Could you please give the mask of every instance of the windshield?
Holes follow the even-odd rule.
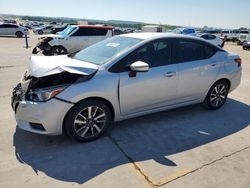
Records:
[[[68,35],[74,30],[78,27],[71,26],[66,27],[63,31],[59,32],[58,33],[58,34],[63,36],[64,39],[67,35]]]
[[[141,39],[132,38],[128,37],[118,36],[117,37],[113,37],[100,42],[93,45],[87,48],[82,50],[74,55],[73,58],[76,59],[88,62],[99,65],[106,63],[109,60],[125,51],[143,40]]]

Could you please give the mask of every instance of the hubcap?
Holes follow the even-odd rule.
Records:
[[[88,138],[93,137],[100,133],[103,129],[105,125],[106,121],[106,115],[104,111],[100,108],[96,106],[89,106],[78,113],[74,121],[74,130],[77,135],[84,138]]]
[[[210,101],[213,106],[216,107],[220,106],[224,101],[226,99],[227,91],[225,85],[221,84],[217,84],[219,85],[216,85],[214,89],[212,91],[210,97]]]

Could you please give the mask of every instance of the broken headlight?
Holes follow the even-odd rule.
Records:
[[[40,89],[30,90],[27,94],[27,99],[31,101],[38,102],[44,102],[49,100],[53,97],[57,95],[63,91],[68,85],[62,85],[58,86],[50,87]]]

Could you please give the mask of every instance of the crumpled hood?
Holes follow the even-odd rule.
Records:
[[[38,39],[49,38],[63,38],[63,36],[58,34],[49,34],[45,35],[42,35],[38,37]]]
[[[88,75],[89,75],[97,71],[99,66],[97,65],[82,61],[70,58],[66,55],[61,55],[59,56],[49,56],[51,57],[45,56],[31,56],[28,71],[29,75],[37,78],[46,76],[56,74],[63,72],[67,72],[75,74]]]

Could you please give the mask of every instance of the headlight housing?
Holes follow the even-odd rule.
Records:
[[[69,86],[67,85],[59,85],[61,86],[56,86],[39,89],[31,90],[27,93],[27,96],[26,94],[28,100],[36,102],[44,102],[49,100],[60,93],[67,87]]]

